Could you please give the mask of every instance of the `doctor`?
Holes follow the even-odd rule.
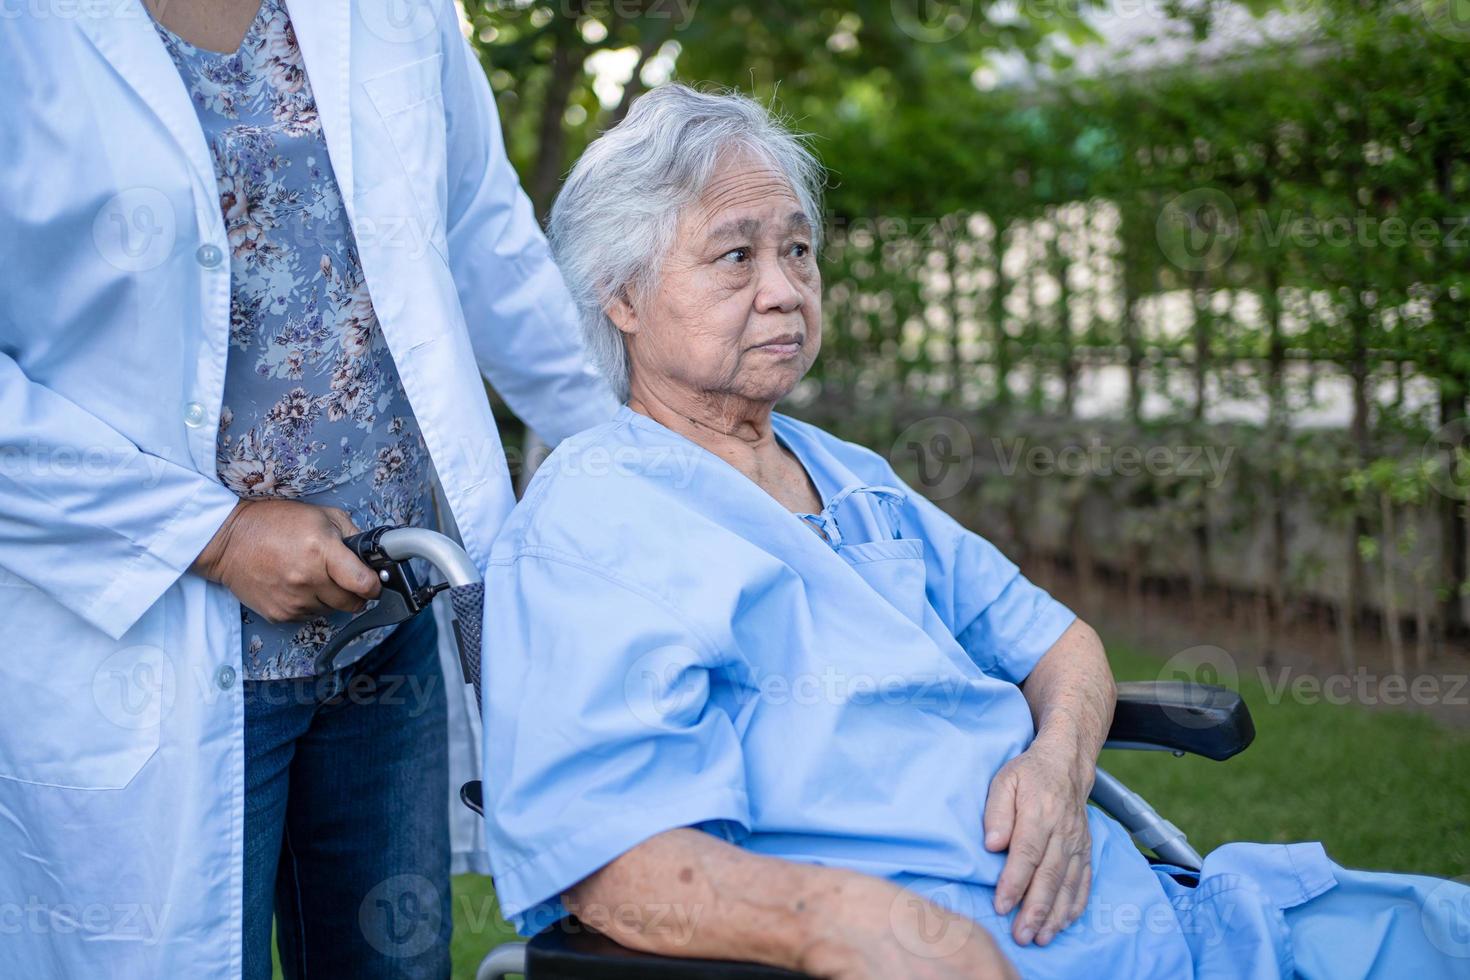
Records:
[[[113,0],[99,3],[5,5],[0,16],[0,304],[0,960],[0,976],[269,977],[272,911],[287,975],[445,976],[448,966],[447,720],[461,689],[440,667],[432,619],[367,635],[323,672],[313,656],[379,587],[339,540],[353,529],[393,520],[455,528],[479,565],[514,497],[481,376],[549,442],[607,418],[617,406],[576,342],[574,310],[505,153],[492,96],[449,1]]]

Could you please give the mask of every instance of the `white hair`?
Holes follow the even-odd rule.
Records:
[[[548,238],[579,313],[587,352],[622,401],[629,396],[629,367],[623,336],[604,310],[618,296],[648,295],[656,286],[657,273],[671,244],[681,210],[698,199],[720,162],[735,153],[749,153],[786,180],[811,225],[813,251],[819,248],[822,168],[805,146],[804,137],[794,133],[762,105],[735,92],[703,92],[669,82],[636,99],[626,119],[591,143],[573,168],[552,208]]]

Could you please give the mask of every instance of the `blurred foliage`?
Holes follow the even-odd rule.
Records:
[[[769,102],[805,133],[829,170],[824,355],[795,399],[847,436],[881,446],[914,414],[948,413],[1045,443],[1071,426],[1082,371],[1103,363],[1127,368],[1127,402],[1108,438],[1139,447],[1164,437],[1235,448],[1229,495],[1180,475],[1091,478],[1064,491],[1062,509],[1104,496],[1121,544],[1143,548],[1193,535],[1208,578],[1210,542],[1228,528],[1275,524],[1276,566],[1266,585],[1279,598],[1346,561],[1349,607],[1366,602],[1361,562],[1406,549],[1386,541],[1399,510],[1427,511],[1439,524],[1437,561],[1416,558],[1405,576],[1447,598],[1435,621],[1458,628],[1467,577],[1463,496],[1442,489],[1461,469],[1466,435],[1426,444],[1430,431],[1464,418],[1470,356],[1470,30],[1439,0],[1252,0],[1252,13],[1296,13],[1308,27],[1291,40],[1135,69],[1076,74],[1058,41],[1092,37],[1077,3],[926,3],[921,0],[825,0],[821,4],[652,0],[467,1],[471,36],[498,93],[512,156],[542,214],[581,147],[624,115],[633,96],[664,78],[738,88]],[[1295,560],[1281,517],[1295,501],[1342,530],[1342,559]],[[1325,375],[1349,380],[1353,417],[1347,431],[1318,433],[1292,426]],[[1171,17],[1201,41],[1212,36],[1224,0],[1176,0],[1133,8],[1136,16]],[[1229,396],[1266,405],[1262,424],[1204,426],[1211,400]],[[975,489],[1024,521],[1036,497],[1022,480]],[[1001,59],[1028,58],[1045,82],[993,86]],[[632,81],[598,94],[598,61],[616,56]],[[1151,395],[1168,403],[1163,422],[1149,422],[1142,407]],[[1427,385],[1433,396],[1411,404],[1403,395],[1409,383]]]

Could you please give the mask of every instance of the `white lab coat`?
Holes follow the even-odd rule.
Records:
[[[243,811],[240,606],[227,590],[185,571],[237,500],[215,477],[215,443],[227,352],[230,280],[227,243],[208,149],[183,84],[139,0],[86,0],[0,7],[0,352],[0,977],[232,977],[240,975]],[[292,0],[290,8],[374,305],[435,467],[441,492],[470,556],[482,566],[514,495],[485,393],[482,374],[535,430],[552,442],[609,416],[617,406],[602,381],[584,362],[571,303],[504,150],[493,99],[449,0]],[[478,771],[466,702],[451,697],[456,781]],[[459,838],[459,867],[475,864],[474,844]]]

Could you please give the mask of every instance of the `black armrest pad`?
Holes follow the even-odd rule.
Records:
[[[1239,694],[1222,687],[1181,681],[1119,682],[1117,704],[1107,742],[1151,746],[1191,753],[1216,760],[1228,759],[1248,747],[1256,733],[1249,711]]]
[[[533,937],[527,947],[527,976],[533,980],[799,980],[805,976],[778,968],[749,963],[665,957],[630,950],[570,919],[562,920]]]

